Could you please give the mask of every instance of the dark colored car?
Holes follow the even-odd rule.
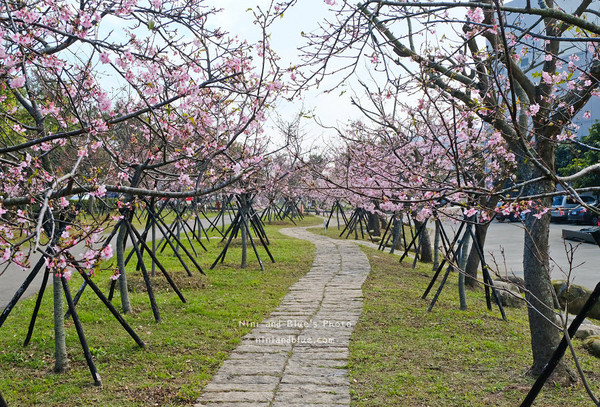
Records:
[[[556,196],[553,200],[552,207],[550,213],[552,222],[567,222],[569,217],[569,212],[579,206],[578,202],[572,198],[567,196]],[[593,196],[581,195],[580,197],[583,202],[589,205],[596,205],[596,200]]]
[[[573,209],[569,210],[568,215],[568,221],[573,223],[580,224],[590,224],[595,226],[599,226],[599,213],[595,212],[580,205]],[[597,206],[594,207],[600,211]]]

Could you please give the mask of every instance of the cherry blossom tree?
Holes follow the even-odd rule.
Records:
[[[354,100],[369,119],[369,123],[357,122],[340,135],[345,144],[329,161],[334,164],[330,172],[315,171],[316,176],[325,177],[325,184],[312,183],[327,194],[330,190],[349,191],[347,200],[374,213],[381,210],[412,215],[418,225],[433,214],[441,214],[447,211],[442,202],[454,202],[465,207],[465,213],[472,203],[473,197],[485,190],[481,186],[491,186],[499,180],[506,179],[514,167],[514,157],[506,153],[506,146],[499,134],[487,130],[481,121],[467,110],[460,111],[454,106],[446,104],[430,92],[426,95],[432,99],[421,99],[416,107],[406,105],[400,97],[396,98],[392,93],[369,93],[369,102]],[[423,234],[423,257],[430,261],[428,234]],[[494,211],[482,214],[488,221]],[[402,115],[392,115],[392,111],[402,111]],[[455,211],[451,211],[446,215],[456,217]]]
[[[558,177],[554,167],[555,145],[576,136],[572,121],[591,98],[597,95],[600,70],[596,37],[600,32],[589,0],[558,5],[555,1],[547,0],[535,5],[530,2],[505,4],[497,0],[463,2],[385,1],[373,0],[359,3],[326,1],[335,8],[333,17],[322,24],[321,31],[307,35],[307,46],[303,49],[309,68],[299,82],[300,87],[321,82],[326,75],[337,75],[339,83],[359,71],[357,61],[366,60],[371,64],[372,77],[379,78],[380,87],[394,91],[399,88],[418,99],[429,92],[435,92],[450,105],[475,117],[489,127],[490,141],[501,139],[506,147],[504,157],[511,153],[518,169],[508,189],[497,186],[481,185],[472,191],[487,199],[495,195],[506,199],[509,189],[519,188],[521,200],[539,199],[542,207],[548,207],[556,185],[560,184],[577,199],[578,191],[570,187],[569,181],[597,169],[598,165],[591,166],[570,177]],[[533,359],[531,373],[539,374],[557,346],[561,329],[556,325],[549,272],[548,249],[549,215],[541,210],[538,216],[527,216],[525,227],[525,252],[523,262],[529,312]],[[401,116],[403,111],[391,111],[392,117]],[[381,121],[383,117],[376,112],[375,119]],[[425,167],[419,163],[416,172]],[[423,163],[434,161],[430,156]],[[469,156],[457,156],[462,161]]]
[[[112,257],[111,246],[103,246],[103,230],[110,219],[100,216],[84,226],[75,217],[81,208],[68,198],[83,193],[102,200],[109,194],[118,194],[121,213],[116,219],[130,217],[139,197],[183,198],[206,195],[235,183],[253,171],[262,158],[251,149],[243,150],[248,138],[260,139],[266,110],[282,86],[273,53],[269,46],[267,27],[278,12],[272,7],[247,14],[254,22],[261,39],[256,45],[231,37],[217,27],[214,18],[218,11],[199,0],[182,1],[90,1],[33,0],[3,3],[0,7],[0,170],[2,177],[0,184],[0,250],[5,273],[11,263],[28,268],[31,254],[40,252],[54,276],[56,346],[58,350],[55,370],[64,371],[68,366],[61,338],[63,334],[61,280],[70,276],[68,261],[72,248],[82,241],[86,247],[81,255],[72,254],[91,274],[102,260]],[[122,228],[117,240],[117,252],[122,256],[125,235]],[[246,154],[233,157],[228,153],[237,144]],[[129,310],[125,289],[122,297],[124,312]]]

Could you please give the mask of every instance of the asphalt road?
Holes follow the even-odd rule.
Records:
[[[552,279],[565,279],[569,269],[567,250],[571,247],[576,248],[575,252],[571,277],[573,283],[585,286],[593,289],[600,280],[600,248],[594,244],[574,242],[562,239],[562,229],[577,230],[588,226],[552,223],[550,229],[550,240],[551,274]],[[496,270],[502,275],[512,275],[523,276],[523,267],[522,263],[523,253],[524,231],[521,223],[514,223],[493,221],[489,229],[484,249],[486,261],[490,267]]]
[[[11,264],[0,277],[0,308],[4,308],[30,273],[29,269],[25,271]],[[21,298],[25,298],[34,294],[39,290],[42,282],[42,272],[40,271],[29,287]],[[31,257],[31,264],[35,266],[40,256],[39,254],[36,254]]]

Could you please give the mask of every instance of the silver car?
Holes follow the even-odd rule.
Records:
[[[576,200],[565,195],[554,197],[550,213],[552,222],[566,222],[568,219],[568,215],[570,210],[578,206],[580,204]],[[581,200],[585,203],[589,205],[595,205],[596,199],[592,196],[584,195],[580,195]]]

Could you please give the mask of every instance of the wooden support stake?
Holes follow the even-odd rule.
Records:
[[[87,283],[97,296],[109,310],[126,331],[134,340],[140,348],[145,348],[145,344],[141,339],[124,319],[122,316],[91,279],[86,271],[79,264],[71,255],[69,261],[75,268]]]
[[[132,227],[131,230],[137,238],[138,240],[146,250],[149,254],[153,262],[160,270],[167,280],[170,285],[183,303],[187,303],[183,295],[162,264],[157,258],[153,252],[148,246],[146,242],[140,239],[139,233],[136,229]]]
[[[127,219],[126,221],[126,227],[129,234],[132,240],[133,246],[141,266],[141,270],[146,287],[151,306],[152,311],[156,322],[160,322],[161,319],[160,314],[153,291],[151,282],[144,263],[142,255],[134,235],[133,234],[131,225]]]
[[[84,332],[80,321],[71,297],[71,295],[66,278],[62,275],[61,280],[66,299],[68,304],[79,339],[83,349],[85,358],[91,374],[94,381],[94,386],[102,386],[102,382],[92,358],[92,355],[86,340]]]
[[[25,280],[13,296],[11,300],[7,305],[0,316],[0,327],[1,327],[18,301],[34,279],[45,262],[44,256],[39,260]]]
[[[27,346],[30,342],[33,332],[35,325],[36,319],[38,314],[48,281],[49,277],[49,273],[47,268],[43,276],[43,280],[39,291],[37,297],[35,306],[32,315],[27,335],[24,341],[23,346]]]

